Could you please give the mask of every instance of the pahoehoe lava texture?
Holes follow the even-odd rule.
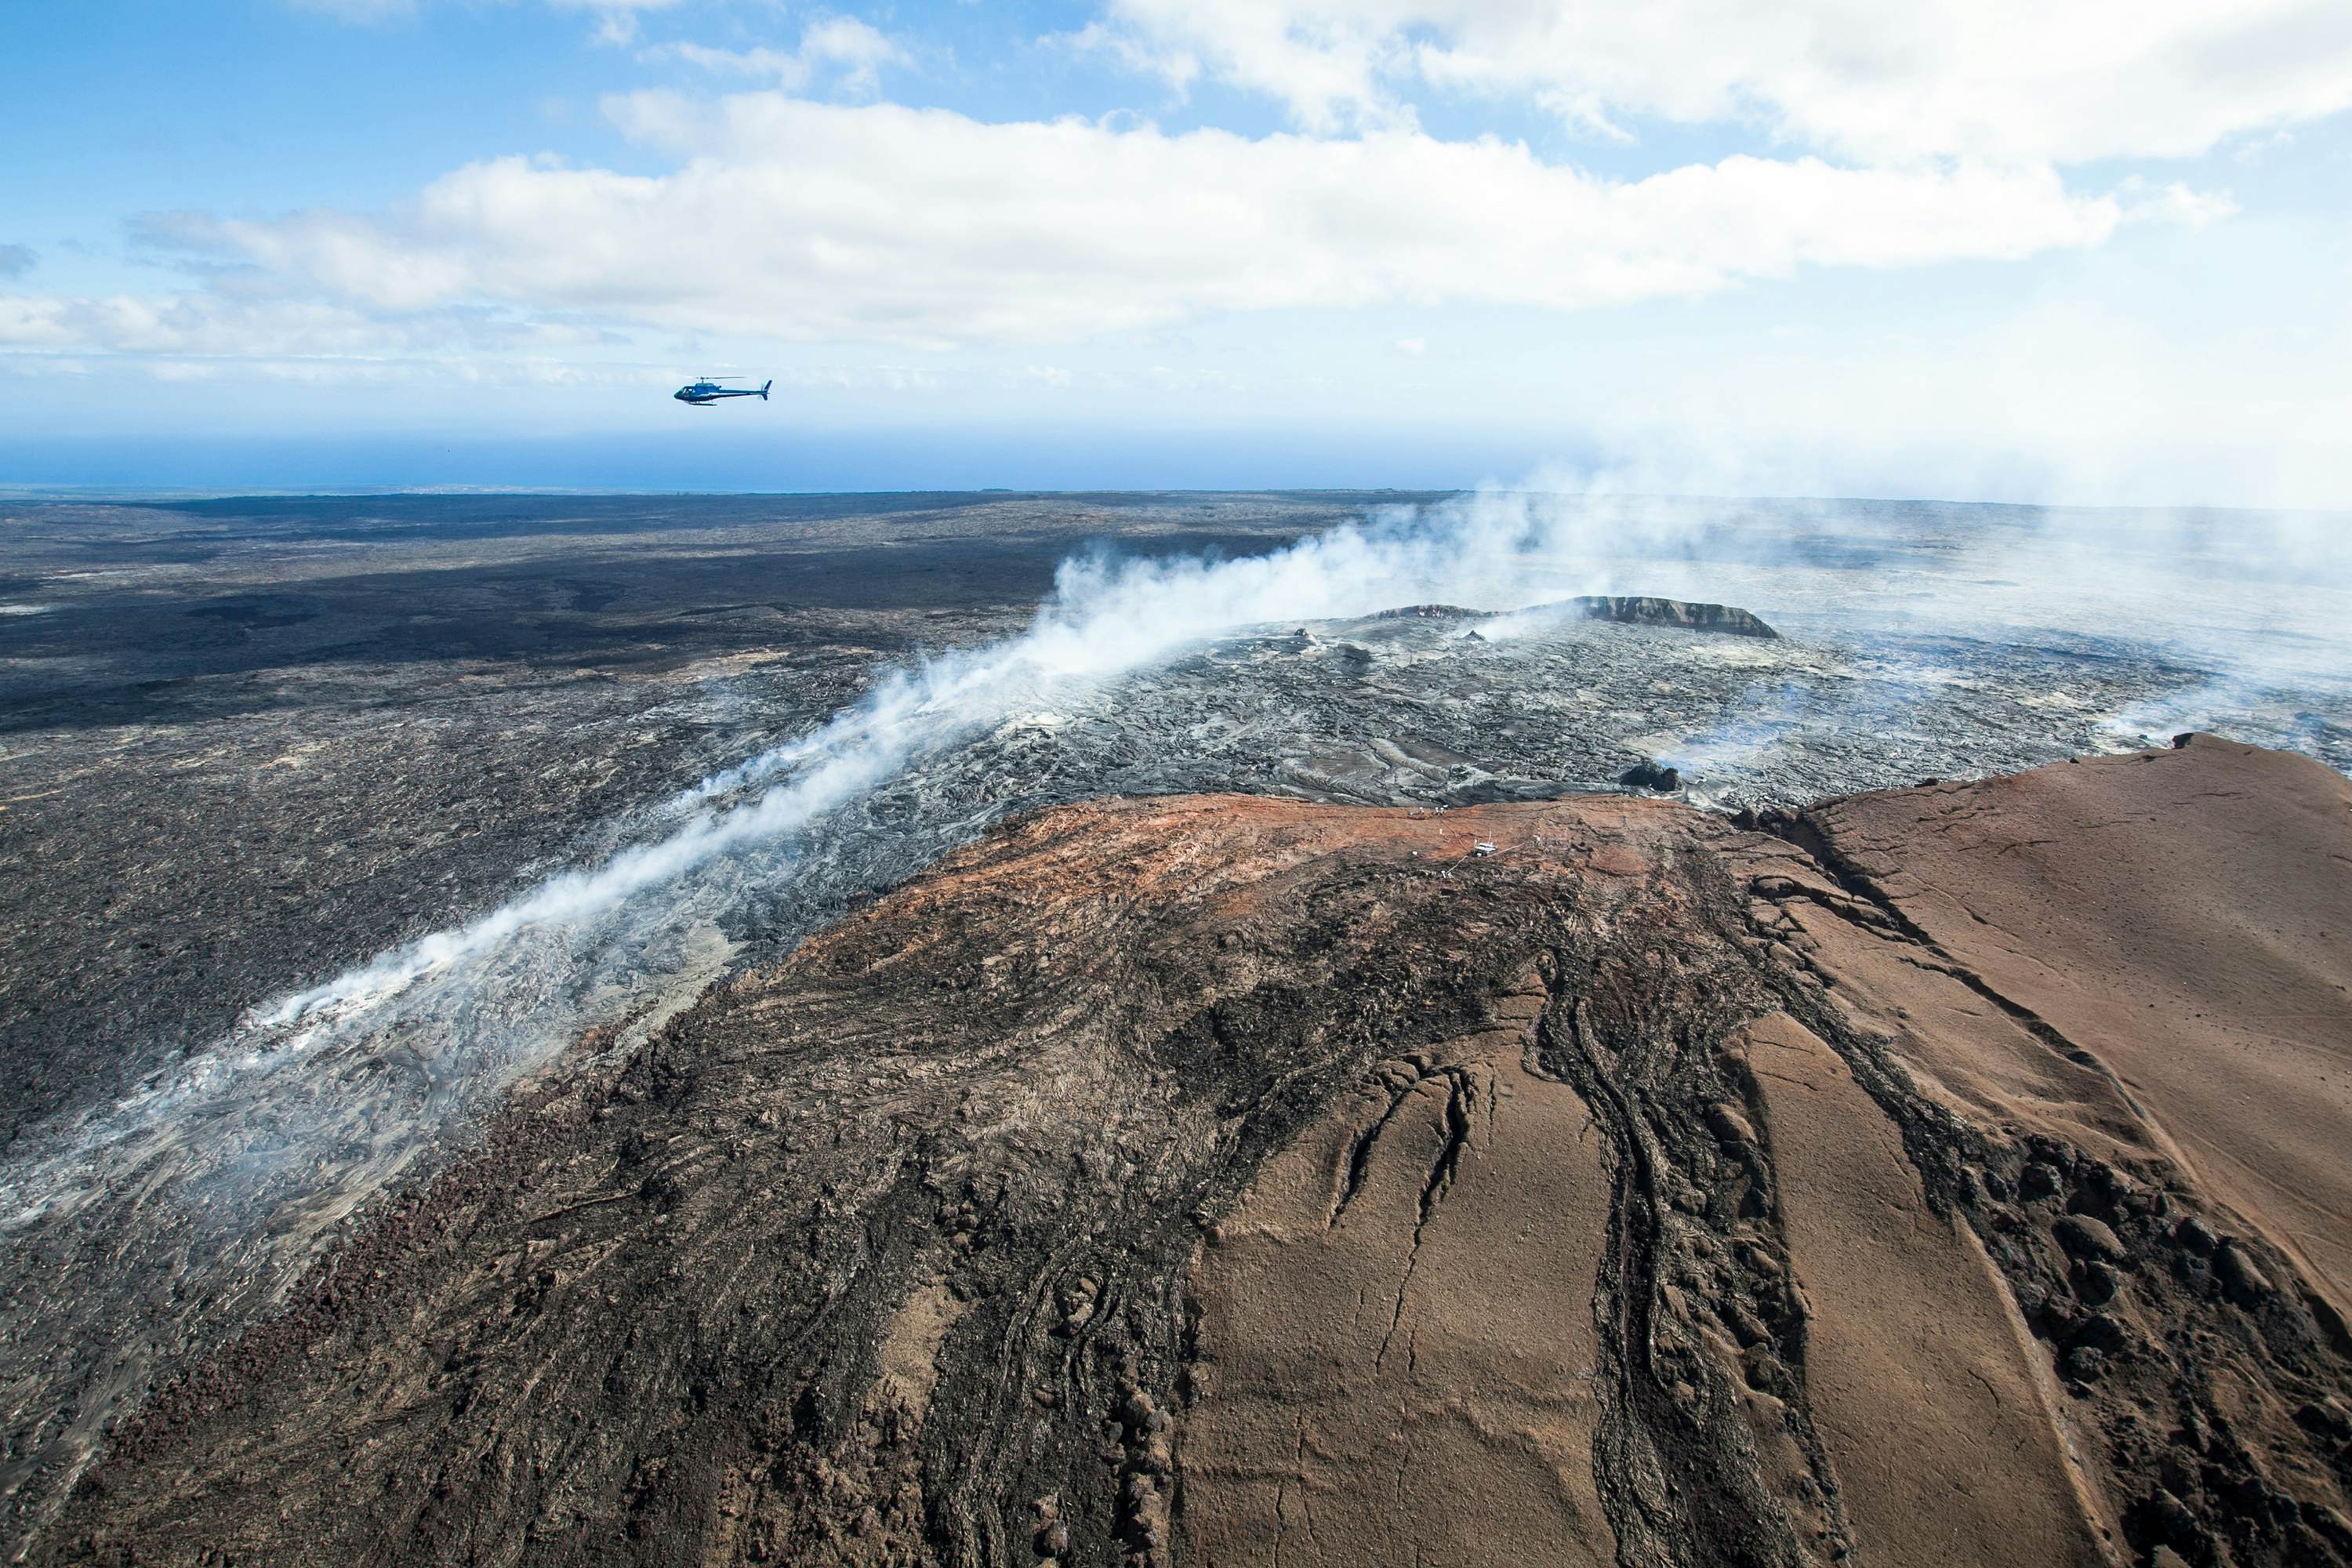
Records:
[[[609,857],[646,805],[814,724],[857,698],[882,665],[1018,631],[1067,556],[1106,538],[1130,553],[1264,551],[1355,513],[1365,497],[903,496],[846,497],[289,497],[135,505],[0,502],[0,1155],[29,1127],[130,1092],[149,1071],[220,1039],[243,1013],[514,894],[549,872]]]
[[[1848,800],[1743,822],[1627,795],[1424,811],[1229,796],[1097,801],[1021,817],[759,972],[719,987],[623,1060],[551,1076],[514,1103],[479,1152],[394,1204],[314,1274],[295,1305],[152,1401],[33,1552],[53,1561],[848,1563],[2318,1563],[2352,1561],[2342,1180],[2352,1036],[2352,784],[2314,763],[2200,738],[2178,750]]]
[[[1753,613],[1737,607],[1707,603],[1693,603],[1655,596],[1582,595],[1539,606],[1530,614],[1612,621],[1624,624],[1670,627],[1776,640],[1780,634]],[[1373,619],[1449,619],[1471,621],[1504,618],[1502,613],[1443,605],[1419,605],[1382,612]]]

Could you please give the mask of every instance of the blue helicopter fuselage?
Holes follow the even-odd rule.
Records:
[[[739,388],[726,388],[711,381],[702,380],[680,388],[674,395],[675,399],[697,406],[707,405],[725,398],[755,396],[767,401],[772,380],[757,389]]]

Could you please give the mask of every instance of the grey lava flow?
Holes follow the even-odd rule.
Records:
[[[2291,1188],[2195,1178],[2175,1142],[2188,1112],[2112,1092],[2119,1047],[2047,1017],[1889,851],[1929,831],[1835,801],[1914,798],[2043,767],[2036,810],[2083,828],[2066,764],[2204,728],[2327,763],[2276,779],[2192,746],[2165,776],[2321,803],[2352,761],[2352,691],[2321,652],[2334,599],[2168,559],[2180,597],[2125,617],[2083,576],[2018,577],[2070,521],[2024,509],[1690,504],[1638,530],[1572,508],[1492,544],[1442,498],[1286,495],[791,499],[425,498],[0,507],[15,546],[0,600],[0,1028],[13,1097],[3,1152],[6,1533],[37,1556],[282,1557],[348,1527],[401,1561],[657,1559],[656,1537],[724,1561],[1257,1561],[1302,1522],[1262,1487],[1288,1415],[1212,1379],[1272,1377],[1281,1324],[1252,1317],[1331,1268],[1412,1273],[1441,1210],[1466,1248],[1517,1213],[1495,1191],[1556,1180],[1560,1234],[1493,1281],[1508,1300],[1398,1296],[1363,1376],[1290,1392],[1326,1433],[1398,1394],[1386,1360],[1412,1321],[1484,1423],[1577,1433],[1585,1489],[1520,1490],[1494,1560],[1571,1538],[1626,1563],[1832,1557],[1927,1509],[1855,1447],[1876,1321],[1828,1363],[1782,1275],[1863,1284],[1881,1264],[1930,1294],[1990,1258],[1937,1354],[1986,1370],[2028,1466],[1973,1483],[2016,1489],[2051,1553],[2334,1551],[2341,1450],[2342,1258],[2306,1238]],[[1821,1173],[1845,1160],[1958,1238],[1933,1258],[1875,1263],[1839,1242],[1861,1219]],[[1492,1401],[1512,1355],[1596,1321],[1591,1403],[1528,1411]],[[1896,1025],[1920,1006],[1989,1006],[2019,1032],[1999,1073]],[[2094,1480],[2055,1485],[2087,1429],[2016,1406],[2057,1379],[2103,1424]],[[1354,1260],[1300,1261],[1327,1140]],[[1336,589],[1326,531],[1371,511],[1370,569]],[[1466,1320],[1568,1301],[1512,1348],[1464,1337]],[[1600,1130],[1581,1175],[1526,1163],[1572,1122]],[[1418,1527],[1383,1514],[1342,1555],[1402,1561]],[[2316,1415],[2221,1418],[2232,1378]],[[1885,1131],[1810,1124],[1777,1072]],[[1323,574],[1292,616],[1255,574],[1287,563]],[[1300,1486],[1339,1499],[1371,1483],[1298,1451]],[[476,1496],[452,1494],[453,1442],[500,1456]],[[2194,789],[2115,797],[2191,832]],[[1125,560],[1171,563],[1129,600],[1100,589]],[[2163,1370],[2148,1346],[2217,1332],[2228,1343]],[[246,1487],[281,1488],[299,1528],[265,1521]],[[559,1426],[623,1430],[593,1461]],[[1158,817],[1147,799],[1255,797]],[[1139,914],[1116,896],[1130,879],[1173,901]],[[1987,1360],[2009,1312],[2029,1339]],[[679,1435],[707,1407],[725,1445]],[[1176,632],[1131,635],[1164,601]]]

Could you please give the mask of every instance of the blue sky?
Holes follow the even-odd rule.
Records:
[[[747,0],[239,0],[239,4],[13,6],[0,37],[0,483],[247,488],[438,483],[802,489],[951,485],[1457,485],[1491,478],[1724,491],[2352,507],[2352,9],[2334,0],[2069,5],[1666,0],[1644,8],[1475,0],[1177,0],[818,7]],[[666,394],[700,371],[776,378],[773,403],[694,412]]]

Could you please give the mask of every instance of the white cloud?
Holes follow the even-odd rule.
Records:
[[[530,322],[506,312],[454,310],[395,316],[348,303],[308,299],[247,298],[210,291],[193,291],[158,299],[126,294],[84,297],[47,294],[0,294],[0,350],[89,351],[119,354],[245,359],[317,359],[360,360],[403,355],[440,355],[460,351],[519,353],[574,344],[584,335],[563,321]]]
[[[946,111],[815,103],[776,93],[739,94],[714,106],[645,92],[608,106],[624,129],[677,155],[675,172],[647,176],[511,157],[467,165],[436,181],[392,218],[316,211],[277,222],[174,220],[173,233],[249,260],[270,289],[378,314],[496,308],[539,319],[573,314],[685,331],[922,347],[1066,341],[1219,312],[1461,301],[1568,310],[1706,292],[1811,266],[1896,267],[2095,245],[2137,210],[2178,217],[2181,199],[2077,195],[2046,167],[1840,168],[1819,160],[1737,156],[1625,183],[1543,163],[1517,142],[1444,141],[1404,129],[1342,140],[1114,128],[1087,121],[988,124]]]
[[[2231,132],[2271,129],[2352,106],[2352,6],[2339,0],[1797,0],[1764,6],[1747,0],[1652,0],[1637,5],[1552,0],[1108,0],[1108,19],[1075,37],[1184,84],[1205,75],[1277,97],[1308,130],[1410,122],[1416,91],[1531,97],[1565,121],[1590,128],[1650,116],[1684,123],[1758,121],[1776,134],[1841,158],[1885,163],[1941,156],[2032,161],[2198,154]]]
[[[2199,228],[2235,215],[2240,210],[2234,199],[2226,193],[2198,192],[2177,181],[2159,186],[2135,175],[2123,181],[2116,189],[2126,221],[2168,223],[2189,228]]]
[[[923,40],[817,14],[787,47],[639,45],[637,57],[758,90],[628,93],[603,108],[639,146],[623,172],[542,156],[468,163],[389,208],[235,220],[182,212],[133,225],[139,256],[189,264],[148,298],[72,281],[64,255],[13,283],[0,246],[0,371],[152,376],[218,388],[149,387],[158,409],[224,409],[252,395],[295,421],[469,404],[488,418],[635,419],[644,393],[706,368],[756,367],[826,419],[1098,420],[1139,430],[1313,423],[1675,452],[1679,472],[1730,462],[1722,488],[2342,500],[2346,389],[2338,289],[2348,239],[2336,216],[2255,243],[2280,180],[2245,174],[2251,216],[2147,160],[2226,137],[2315,167],[2334,127],[2285,147],[2293,126],[2342,100],[2346,72],[2332,18],[2296,0],[2252,0],[2242,10],[2156,0],[2122,26],[2105,5],[1854,8],[1806,0],[1763,21],[1691,0],[1609,14],[1456,0],[1173,5],[1119,0],[1078,40],[1189,89],[1208,79],[1276,94],[1307,130],[1276,136],[1161,130],[1127,115],[1000,122],[861,100]],[[1549,162],[1517,142],[1433,136],[1421,112],[1444,96],[1451,112],[1540,104],[1587,128],[1728,123],[1736,154],[1630,180]],[[2040,256],[2040,265],[1865,280],[1854,271]],[[639,7],[571,0],[572,15],[631,33]],[[2121,169],[2066,166],[2123,152]]]
[[[684,0],[547,0],[555,9],[584,11],[594,16],[597,25],[593,36],[599,42],[620,46],[633,44],[637,37],[640,12],[668,10],[681,4]]]
[[[835,91],[868,96],[878,90],[880,68],[910,64],[910,57],[887,36],[862,20],[836,16],[813,23],[803,30],[798,49],[788,51],[761,47],[738,51],[678,41],[642,51],[646,60],[675,59],[709,70],[772,79],[787,91],[800,92],[829,76]]]
[[[65,320],[68,301],[48,297],[0,295],[0,345],[44,347],[62,346],[81,340],[79,331]]]

